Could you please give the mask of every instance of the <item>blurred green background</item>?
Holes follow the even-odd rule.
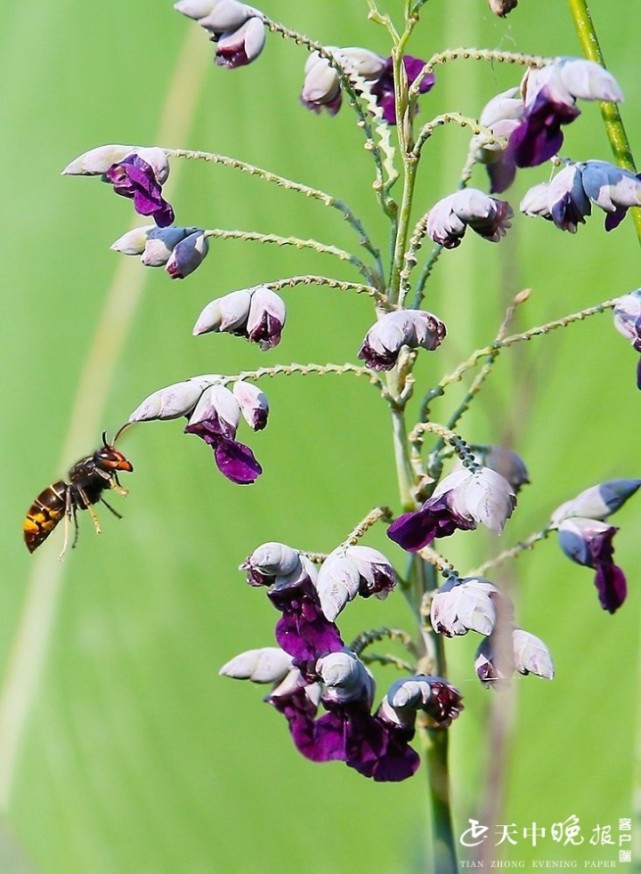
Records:
[[[288,323],[281,346],[267,353],[230,336],[191,337],[192,323],[208,300],[237,288],[305,272],[359,278],[332,258],[253,244],[214,242],[206,263],[182,284],[108,250],[133,220],[131,205],[95,180],[60,177],[68,160],[96,145],[112,142],[199,148],[233,155],[344,197],[385,249],[386,233],[371,191],[372,167],[350,113],[316,117],[297,103],[306,53],[272,35],[258,64],[230,73],[214,67],[205,35],[164,2],[49,0],[0,5],[1,130],[3,319],[2,546],[7,562],[0,597],[0,740],[1,870],[72,874],[326,871],[425,871],[425,774],[398,785],[376,785],[338,764],[314,765],[294,752],[283,718],[261,703],[263,689],[218,678],[218,667],[239,651],[271,644],[275,614],[262,592],[248,588],[236,567],[257,544],[274,538],[308,550],[330,551],[373,505],[396,502],[386,409],[364,380],[293,377],[264,384],[273,409],[268,429],[247,439],[266,471],[253,488],[236,488],[218,475],[207,447],[183,436],[177,421],[134,428],[121,445],[135,465],[121,522],[101,512],[104,534],[98,539],[83,515],[78,549],[59,562],[61,531],[30,557],[22,544],[20,521],[34,496],[117,427],[149,392],[192,375],[298,361],[351,361],[373,317],[370,300],[312,287],[287,291]],[[590,571],[568,563],[552,539],[497,576],[516,599],[518,623],[546,640],[558,668],[554,683],[522,677],[500,706],[509,726],[504,747],[490,731],[492,695],[479,688],[471,666],[477,639],[448,643],[451,677],[465,695],[466,710],[452,731],[455,815],[459,832],[502,792],[486,778],[492,763],[502,762],[506,801],[498,820],[522,828],[580,817],[586,842],[578,848],[520,840],[505,859],[611,860],[617,849],[589,845],[591,830],[631,816],[637,672],[641,503],[637,497],[617,515],[616,557],[629,574],[629,602],[613,617],[599,609]],[[461,422],[462,436],[473,442],[509,442],[527,460],[531,481],[499,545],[504,547],[542,526],[552,508],[584,488],[608,478],[638,476],[639,398],[634,379],[635,355],[604,315],[502,355],[476,409]],[[575,237],[521,216],[499,247],[469,235],[460,250],[445,253],[434,272],[427,303],[448,325],[447,343],[418,370],[425,389],[473,349],[492,340],[508,299],[523,286],[533,289],[516,322],[520,330],[636,288],[638,247],[630,219],[607,237],[599,210]],[[181,223],[289,234],[353,248],[351,229],[332,210],[223,167],[174,164],[172,200]],[[409,51],[423,57],[449,46],[472,45],[552,55],[580,53],[565,3],[524,1],[506,21],[491,16],[483,0],[432,0]],[[366,19],[367,5],[269,0],[264,12],[328,44],[365,45],[387,55],[386,33]],[[477,116],[485,101],[521,78],[514,68],[458,62],[438,70],[438,86],[421,104],[425,120],[447,109]],[[622,110],[634,146],[638,146],[641,112],[634,99],[638,75],[638,32],[629,18],[611,15],[612,3],[595,0],[592,10],[608,63],[628,98]],[[437,133],[425,154],[417,199],[425,208],[454,187],[467,152],[468,134],[450,127]],[[583,103],[581,118],[567,130],[564,154],[576,160],[610,157],[597,106]],[[400,594],[382,602],[353,604],[340,623],[346,640],[365,628],[410,622]],[[447,542],[444,550],[463,571],[491,555],[498,543],[477,531]],[[548,168],[523,171],[507,198],[516,205],[526,188],[547,178]],[[380,530],[367,540],[404,564]],[[460,393],[434,405],[434,416],[444,422]],[[401,0],[389,0],[389,12],[399,15]],[[396,677],[379,671],[380,689]],[[479,168],[472,183],[486,186]]]

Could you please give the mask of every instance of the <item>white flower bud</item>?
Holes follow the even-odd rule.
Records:
[[[216,420],[222,428],[224,435],[233,438],[237,430],[240,419],[240,409],[237,401],[232,392],[221,384],[212,384],[203,391],[197,404],[189,419],[189,426],[208,420]]]
[[[195,407],[205,387],[197,380],[188,380],[183,382],[171,385],[155,392],[146,398],[134,411],[129,418],[128,422],[147,421],[156,419],[167,420],[190,414]]]
[[[530,673],[546,679],[553,679],[555,673],[552,658],[546,645],[537,636],[518,628],[514,628],[513,633],[514,657],[516,670],[523,675]]]
[[[288,674],[292,667],[292,657],[277,647],[265,647],[265,648],[249,650],[236,656],[220,668],[219,674],[236,679],[247,679],[257,683],[277,683],[282,681]]]
[[[364,702],[369,710],[372,704],[375,688],[374,679],[360,659],[350,650],[345,649],[327,654],[316,662],[316,670],[326,687],[322,697],[326,700],[341,704],[357,701]]]
[[[221,0],[179,0],[179,2],[175,3],[173,8],[180,13],[193,19],[198,20],[207,16]]]
[[[242,329],[246,325],[249,314],[251,299],[251,294],[249,290],[243,289],[232,292],[209,303],[202,311],[193,330],[193,335],[198,335],[212,331],[233,333],[237,329]]]
[[[114,164],[119,162],[137,150],[135,146],[127,145],[110,144],[94,148],[82,154],[69,163],[62,172],[63,175],[102,175]]]
[[[320,568],[316,585],[322,610],[325,616],[330,622],[334,621],[347,603],[355,598],[359,591],[360,579],[360,574],[356,565],[346,554],[344,549],[339,548],[328,555]]]
[[[155,225],[148,225],[135,228],[127,232],[117,239],[111,246],[111,250],[127,255],[141,255],[145,249],[148,239],[148,233],[157,227]]]
[[[448,581],[434,593],[431,606],[431,624],[435,631],[449,637],[456,635],[463,635],[471,630],[487,636],[493,632],[497,619],[496,599],[501,596],[499,590],[487,580],[479,578]],[[506,597],[505,602],[509,603]]]
[[[240,407],[241,412],[245,420],[253,430],[261,430],[266,426],[269,410],[269,405],[266,395],[256,386],[250,383],[242,381],[239,381],[233,384],[233,392]]]

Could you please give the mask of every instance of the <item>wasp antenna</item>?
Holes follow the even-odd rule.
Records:
[[[107,439],[107,434],[106,430],[102,432],[102,437],[103,447],[108,448],[109,445]]]
[[[129,422],[125,422],[118,430],[115,435],[113,441],[114,447],[116,443],[125,430],[133,423]]]

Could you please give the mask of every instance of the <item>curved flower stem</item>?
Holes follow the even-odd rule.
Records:
[[[479,60],[520,65],[534,67],[541,67],[548,63],[550,59],[540,56],[509,52],[486,50],[481,50],[474,48],[454,48],[435,54],[428,60],[415,80],[409,90],[410,104],[414,103],[418,95],[421,82],[428,75],[433,72],[434,67],[453,60],[463,59]]]
[[[615,160],[618,165],[631,172],[636,173],[635,163],[630,145],[618,107],[615,103],[607,102],[601,102],[600,107],[606,131]],[[605,67],[605,62],[590,13],[587,0],[568,0],[569,8],[582,49],[585,57]],[[636,207],[631,210],[637,235],[641,244],[641,208]]]
[[[525,551],[533,549],[538,543],[546,539],[552,531],[556,530],[554,526],[548,525],[539,531],[534,533],[522,541],[520,541],[512,547],[503,551],[476,568],[466,572],[465,576],[483,576],[487,571],[497,567],[508,560],[517,558]]]
[[[289,190],[302,194],[306,197],[319,201],[325,206],[338,210],[349,224],[360,236],[360,243],[375,259],[378,272],[382,277],[383,269],[379,250],[371,241],[361,221],[344,202],[321,190],[297,182],[243,161],[220,154],[197,150],[177,149],[162,149],[168,157],[182,158],[190,160],[199,160],[225,166],[255,176]]]
[[[373,629],[360,633],[349,646],[356,654],[360,657],[364,650],[373,643],[377,643],[386,640],[396,641],[400,642],[407,651],[412,654],[416,655],[416,646],[410,635],[406,631],[396,628],[383,627],[378,629]],[[411,672],[415,669],[412,667]]]
[[[366,294],[374,299],[377,306],[390,311],[393,309],[386,295],[377,290],[374,286],[340,280],[319,275],[305,274],[263,283],[275,292],[287,288],[303,285],[307,286],[316,285],[345,292],[353,291],[359,294]]]
[[[491,345],[478,349],[453,371],[442,378],[438,385],[426,393],[421,404],[419,421],[426,421],[429,415],[431,401],[435,398],[443,395],[447,386],[461,380],[467,371],[476,366],[481,359],[495,357],[502,349],[507,348],[519,342],[528,341],[534,337],[544,335],[558,328],[563,328],[577,321],[582,321],[591,316],[602,313],[615,307],[619,299],[614,297],[598,304],[522,332],[513,334],[501,339],[497,339]]]
[[[425,124],[422,128],[412,151],[412,154],[418,157],[425,142],[432,136],[436,129],[450,123],[456,124],[462,128],[466,127],[470,128],[473,134],[477,136],[482,135],[484,145],[496,144],[505,147],[506,139],[502,137],[498,137],[493,134],[490,129],[482,125],[476,120],[472,118],[464,116],[457,112],[450,112],[441,114]]]
[[[390,508],[385,506],[379,506],[370,511],[364,519],[360,521],[340,545],[346,547],[356,545],[358,542],[371,527],[379,521],[391,522],[393,518],[393,514]]]
[[[280,235],[236,230],[212,229],[206,229],[203,234],[206,238],[229,239],[274,244],[280,246],[292,246],[298,249],[310,249],[322,254],[330,254],[353,265],[368,281],[375,283],[377,278],[367,266],[359,259],[347,251],[334,246],[324,244],[312,239],[305,240],[295,237],[284,237]]]
[[[370,369],[350,364],[336,364],[328,363],[323,365],[312,363],[304,365],[296,363],[292,363],[288,365],[278,365],[260,368],[252,371],[242,371],[236,375],[225,376],[220,379],[221,385],[241,380],[248,380],[255,381],[265,377],[269,377],[298,375],[305,376],[313,374],[323,376],[331,374],[340,375],[349,373],[359,377],[364,377],[386,397],[388,396],[386,388],[380,377],[373,373]]]

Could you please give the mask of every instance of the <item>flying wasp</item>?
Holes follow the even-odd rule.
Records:
[[[68,474],[68,481],[60,480],[50,485],[39,494],[27,512],[23,525],[24,540],[31,553],[44,542],[61,520],[65,518],[65,535],[60,558],[64,555],[68,545],[70,526],[72,519],[75,531],[72,549],[76,545],[78,534],[77,511],[86,509],[91,516],[96,532],[101,533],[101,526],[97,515],[91,506],[101,501],[117,518],[123,518],[102,496],[108,488],[124,496],[127,492],[118,481],[118,471],[133,472],[133,465],[113,444],[109,444],[103,431],[102,439],[103,445],[92,455],[81,459],[72,466]]]

